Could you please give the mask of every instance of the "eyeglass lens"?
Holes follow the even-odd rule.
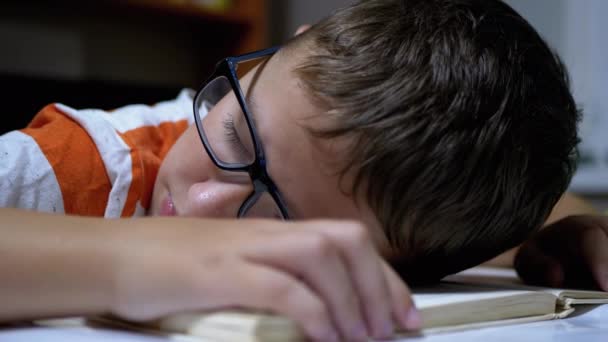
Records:
[[[213,157],[221,164],[226,167],[241,167],[250,165],[254,163],[256,156],[254,141],[248,126],[245,115],[230,82],[226,76],[219,76],[206,84],[197,97],[195,105],[199,115],[201,132]],[[243,217],[274,218],[282,218],[283,216],[276,202],[267,191],[250,198],[243,204],[239,214]],[[238,64],[237,74],[241,83],[243,75],[250,70],[264,58],[262,58]],[[247,89],[243,89],[243,95],[247,98]]]

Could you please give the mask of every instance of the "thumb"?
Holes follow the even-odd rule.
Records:
[[[592,230],[592,233],[586,235],[583,242],[582,255],[597,285],[604,291],[608,291],[608,237],[604,227],[598,227],[599,229]]]

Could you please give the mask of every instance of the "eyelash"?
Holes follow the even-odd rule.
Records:
[[[222,119],[222,123],[224,130],[224,134],[226,138],[227,142],[231,144],[233,148],[238,149],[239,153],[247,157],[250,153],[245,147],[236,130],[233,118],[229,113]]]

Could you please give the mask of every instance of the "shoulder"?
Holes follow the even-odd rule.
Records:
[[[32,128],[10,132],[0,136],[0,206],[30,209],[41,211],[63,213],[64,209],[60,186],[57,180],[53,166],[53,160],[48,157],[43,146],[48,145],[52,151],[59,143],[52,137],[59,126],[70,126],[69,121],[50,104],[41,110],[34,121]],[[49,134],[40,134],[45,130]],[[46,138],[38,139],[42,136],[47,136]]]
[[[97,216],[120,216],[124,209],[127,191],[142,182],[133,175],[152,173],[162,157],[160,153],[166,150],[192,121],[192,95],[185,89],[176,99],[151,105],[131,105],[108,111],[97,109],[75,109],[62,104],[52,104],[43,108],[25,129],[0,136],[0,206],[17,207],[38,210]],[[151,166],[138,173],[134,172],[133,166],[142,166],[142,159],[151,161]],[[119,198],[119,201],[108,201],[109,198]],[[146,151],[146,155],[137,151]]]

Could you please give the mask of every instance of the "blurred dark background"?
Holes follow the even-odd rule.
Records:
[[[174,98],[183,87],[197,88],[213,68],[216,61],[223,57],[248,52],[284,42],[300,24],[314,22],[335,8],[344,4],[347,0],[322,1],[270,0],[98,0],[83,1],[65,0],[47,1],[37,0],[27,1],[7,0],[0,3],[0,96],[4,108],[0,122],[0,134],[14,129],[23,128],[42,107],[53,102],[59,102],[77,108],[102,108],[109,109],[133,103],[151,103]]]

